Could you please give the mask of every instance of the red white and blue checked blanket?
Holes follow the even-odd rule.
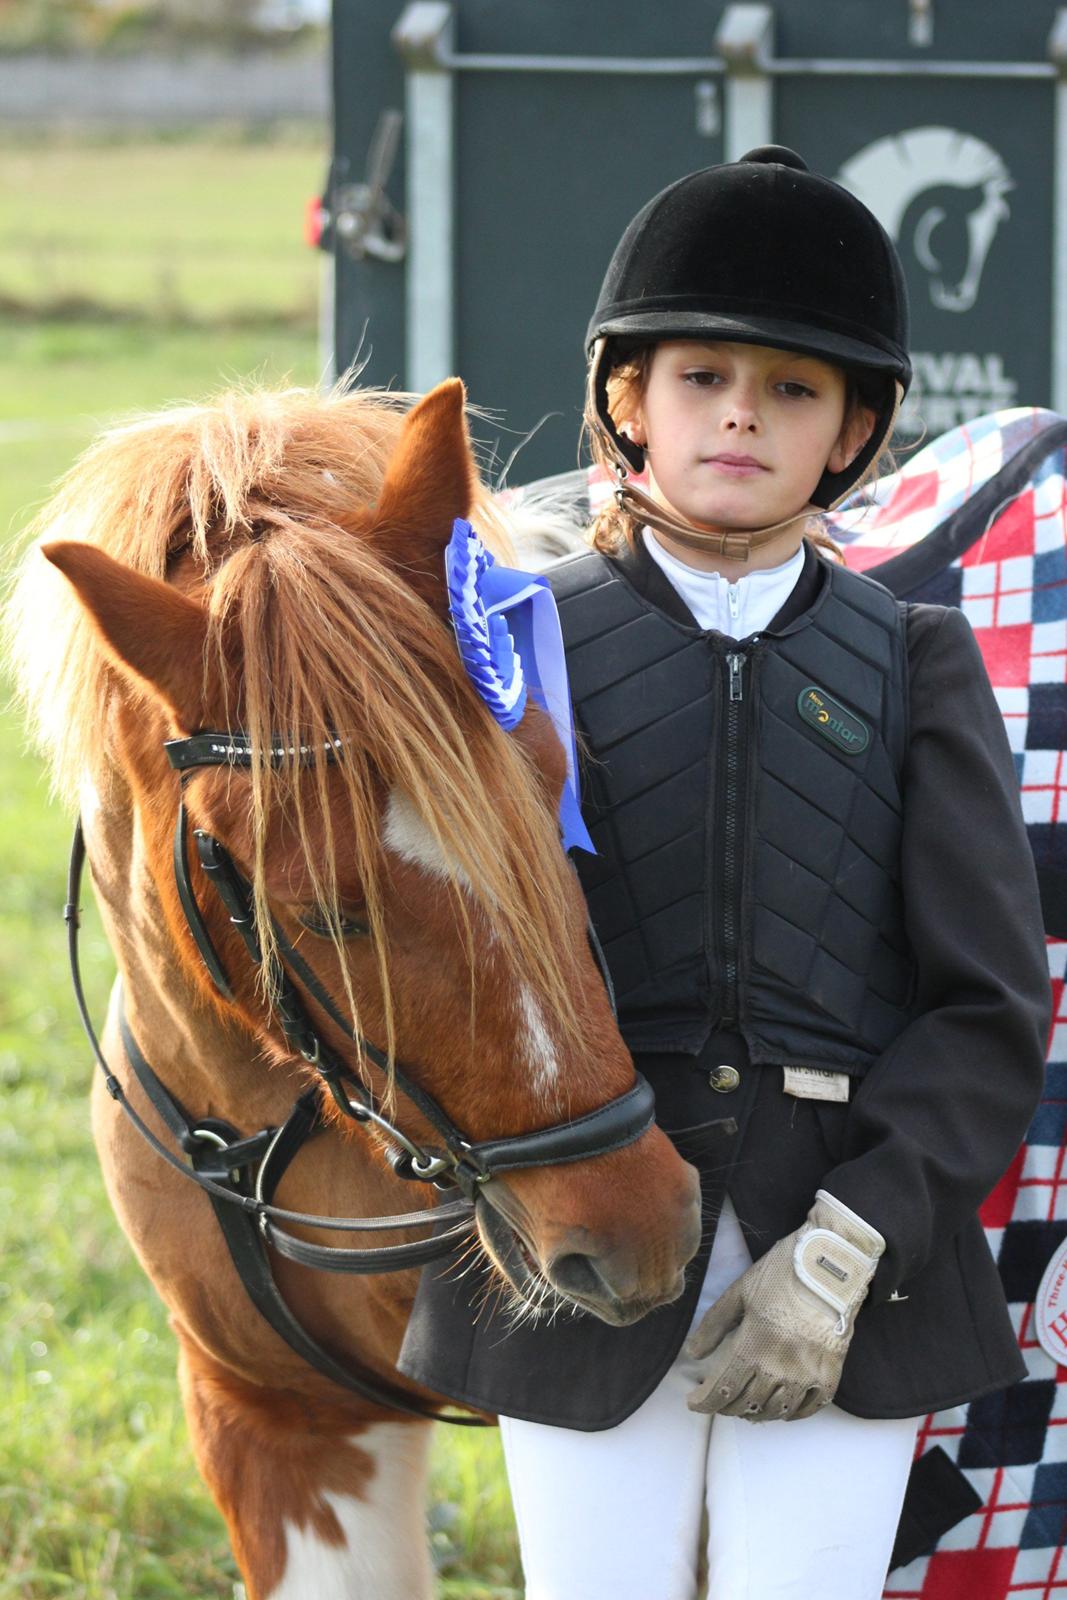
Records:
[[[1020,782],[1023,811],[1042,882],[1055,1006],[1049,1045],[1045,1096],[1015,1161],[981,1210],[1028,1370],[1028,1378],[1005,1392],[926,1418],[919,1429],[918,1454],[940,1445],[965,1474],[983,1505],[942,1537],[933,1553],[891,1573],[885,1600],[1064,1600],[1067,1594],[1067,1369],[1045,1353],[1034,1336],[1034,1302],[1047,1263],[1067,1236],[1067,1010],[1064,994],[1067,936],[1060,873],[1067,873],[1067,428],[1052,412],[1025,408],[983,416],[934,441],[869,495],[874,505],[836,512],[829,522],[849,565],[877,577],[905,598],[959,606],[972,624],[1006,724]]]

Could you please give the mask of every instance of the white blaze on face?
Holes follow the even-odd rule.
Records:
[[[362,1500],[325,1490],[319,1498],[331,1508],[344,1534],[344,1544],[329,1543],[317,1535],[310,1524],[302,1528],[287,1520],[285,1526],[287,1564],[281,1581],[270,1593],[269,1600],[354,1600],[357,1596],[375,1600],[431,1600],[433,1586],[424,1528],[424,1498],[429,1427],[390,1423],[375,1425],[352,1439],[352,1444],[372,1457],[375,1469]]]
[[[470,890],[470,880],[461,867],[444,855],[428,826],[407,795],[397,789],[390,791],[384,818],[383,842],[387,849],[438,878],[450,879]],[[520,1048],[536,1089],[546,1094],[556,1083],[559,1075],[559,1060],[537,999],[527,987],[521,986],[518,996]]]
[[[383,841],[385,847],[403,859],[417,865],[435,877],[454,880],[466,888],[471,888],[469,877],[460,866],[445,855],[429,827],[408,796],[394,788],[389,795],[385,811]]]
[[[542,1012],[537,1000],[527,986],[523,985],[519,990],[520,1035],[526,1062],[532,1074],[534,1088],[545,1094],[558,1082],[560,1065],[553,1041],[546,1026]]]

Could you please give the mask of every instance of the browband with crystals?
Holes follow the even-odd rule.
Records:
[[[171,767],[179,771],[208,766],[228,766],[251,768],[258,756],[251,740],[242,733],[203,730],[191,736],[164,741],[164,747]],[[277,736],[272,736],[273,742],[266,754],[271,766],[278,767],[295,758],[301,765],[311,765],[324,755],[327,761],[338,761],[344,741],[337,736],[315,744],[289,744]]]

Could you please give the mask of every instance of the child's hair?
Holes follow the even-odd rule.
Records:
[[[607,381],[608,407],[615,421],[631,416],[643,397],[657,343],[633,342],[625,344],[618,342],[617,357]],[[633,542],[639,530],[639,521],[612,498],[595,517],[588,537],[594,548],[605,554],[615,553]],[[598,416],[593,381],[596,364],[595,354],[590,366],[583,420],[592,459],[610,478],[615,475],[619,462],[618,450],[608,436]],[[843,368],[846,380],[846,417],[858,406],[867,406],[877,413],[884,401],[880,377],[860,369]],[[807,532],[813,543],[831,553],[836,560],[843,561],[843,552],[814,517]],[[886,450],[869,466],[860,483],[868,482],[893,466]]]

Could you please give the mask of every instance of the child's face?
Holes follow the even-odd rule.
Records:
[[[768,526],[797,514],[805,507],[826,467],[842,471],[870,435],[874,414],[861,409],[846,421],[846,379],[841,369],[812,356],[741,343],[677,341],[658,345],[653,355],[644,392],[634,417],[619,420],[635,442],[646,445],[653,495],[689,520],[719,528],[744,530]]]

